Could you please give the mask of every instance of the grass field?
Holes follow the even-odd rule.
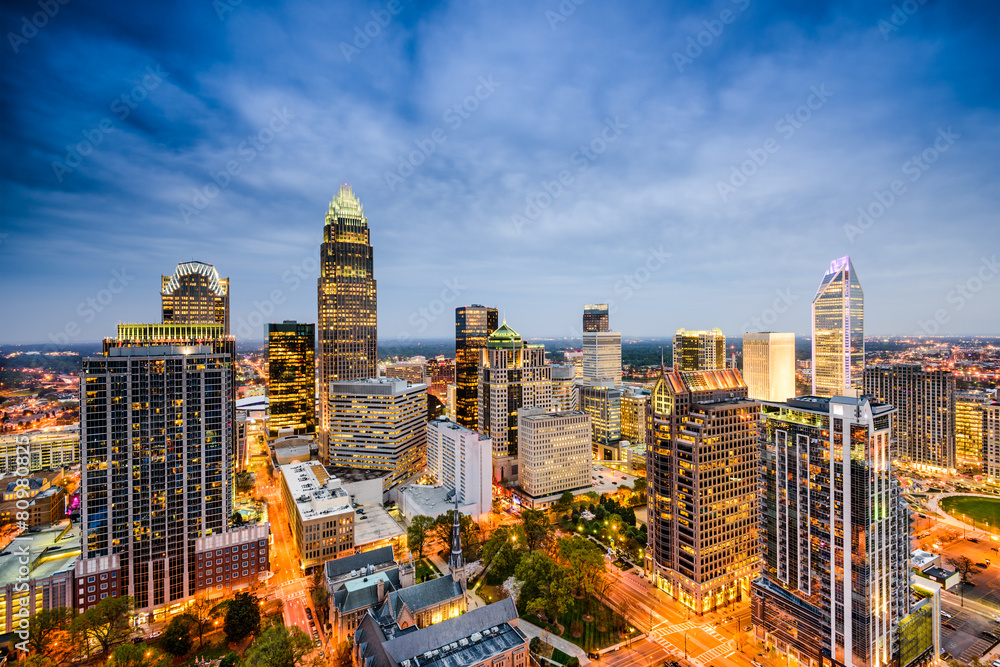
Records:
[[[1000,529],[1000,499],[972,497],[953,496],[940,500],[940,506],[944,511],[956,518],[970,523],[974,522],[976,526],[986,529],[996,530]]]

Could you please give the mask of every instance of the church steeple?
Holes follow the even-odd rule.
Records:
[[[466,586],[466,579],[464,559],[462,555],[461,536],[461,529],[460,516],[457,492],[455,498],[455,505],[453,515],[452,537],[451,541],[452,545],[449,563],[453,580],[462,582],[463,591]]]

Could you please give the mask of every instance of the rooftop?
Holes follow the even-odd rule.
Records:
[[[72,572],[81,552],[81,537],[82,533],[80,524],[72,524],[68,519],[35,533],[25,533],[11,543],[0,555],[0,582],[16,582],[19,578],[18,570],[23,565],[19,558],[20,551],[26,544],[29,553],[30,563],[29,579],[42,579],[53,575]]]
[[[370,565],[377,569],[395,565],[393,550],[391,546],[386,546],[366,552],[328,561],[325,566],[327,580],[335,581],[346,576],[350,577],[352,571],[356,573],[366,568]]]
[[[397,523],[381,505],[374,504],[361,506],[365,513],[355,515],[354,526],[354,542],[356,547],[361,547],[368,544],[405,535],[406,531]]]
[[[455,492],[453,488],[442,485],[427,485],[414,484],[399,488],[399,494],[406,494],[408,502],[417,510],[417,514],[434,518],[446,514],[448,510],[454,509],[454,498]],[[475,508],[473,503],[459,504],[459,512],[471,516]]]
[[[337,478],[329,475],[327,471],[318,461],[307,461],[280,466],[281,473],[303,521],[310,521],[318,518],[352,512],[352,505],[349,496]]]

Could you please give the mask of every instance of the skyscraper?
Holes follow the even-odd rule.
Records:
[[[455,421],[466,428],[478,429],[478,373],[481,351],[486,348],[488,337],[498,328],[498,309],[475,305],[456,308],[456,352],[455,367],[456,401]]]
[[[950,372],[941,370],[924,371],[920,364],[881,364],[864,369],[863,381],[865,394],[894,406],[897,410],[893,422],[894,457],[915,465],[956,470],[955,425],[955,378]]]
[[[849,394],[848,389],[861,387],[864,364],[864,295],[849,255],[832,261],[812,302],[812,393],[817,396],[829,396]]]
[[[874,667],[892,664],[897,648],[897,627],[910,612],[909,559],[909,514],[891,465],[890,433],[895,407],[870,401],[869,397],[792,398],[783,403],[764,403],[761,408],[762,494],[755,500],[763,559],[762,576],[753,582],[752,618],[757,638],[795,658],[798,665],[840,664],[849,667]]]
[[[647,441],[646,435],[647,415],[649,409],[650,389],[630,386],[624,389],[621,398],[621,437],[633,445],[645,445]]]
[[[781,333],[766,332],[762,333],[743,333],[743,376],[747,384],[749,398],[770,401],[783,401],[795,396],[795,346],[794,333]]]
[[[995,401],[983,406],[983,466],[988,481],[993,484],[1000,482],[1000,403]]]
[[[589,415],[591,420],[593,457],[597,460],[616,461],[622,458],[619,447],[621,439],[621,410],[622,390],[613,386],[610,380],[586,381],[577,385],[578,408]]]
[[[590,484],[591,462],[590,446],[591,434],[590,417],[580,410],[549,412],[542,408],[527,408],[519,411],[518,445],[519,475],[522,489],[530,498],[538,500],[570,490],[586,487]],[[538,504],[543,507],[551,504],[551,499]]]
[[[230,334],[229,278],[220,278],[214,266],[197,261],[178,263],[173,275],[161,275],[161,300],[162,320],[163,324],[180,324],[213,323],[222,324],[225,336]]]
[[[706,613],[748,597],[751,580],[758,568],[758,547],[755,535],[758,451],[755,426],[760,404],[748,399],[746,386],[736,369],[687,372],[664,373],[652,389],[650,403],[653,440],[647,444],[646,453],[649,518],[647,564],[657,586],[696,613]]]
[[[520,335],[504,323],[489,336],[486,349],[481,351],[479,372],[478,419],[478,431],[492,439],[494,457],[517,456],[518,409],[537,407],[548,409],[551,404],[551,368],[545,364],[543,345],[525,345]]]
[[[439,418],[427,423],[427,470],[435,479],[437,483],[448,489],[454,490],[456,499],[467,508],[463,511],[478,521],[485,518],[492,509],[492,449],[490,439],[447,419]]]
[[[711,330],[689,331],[682,328],[676,331],[673,341],[673,370],[686,372],[723,369],[726,367],[725,352],[725,338],[719,327]]]
[[[594,381],[608,380],[612,382],[615,387],[620,387],[622,375],[621,348],[621,332],[604,331],[602,332],[584,332],[583,337],[583,378]]]
[[[978,472],[982,470],[984,458],[983,453],[983,439],[984,407],[993,401],[995,394],[991,392],[979,390],[955,391],[955,443],[957,464],[960,470]]]
[[[344,382],[378,377],[377,353],[376,286],[373,271],[373,253],[367,219],[360,203],[348,185],[342,185],[336,197],[331,201],[325,222],[320,253],[320,275],[318,281],[318,331],[320,419],[320,456],[325,461],[329,460],[327,435],[330,427],[329,404],[329,386],[331,382]]]
[[[550,368],[552,387],[552,401],[551,406],[554,411],[564,411],[577,409],[577,396],[575,384],[575,368],[570,364],[550,364]]]
[[[583,315],[583,332],[605,332],[609,331],[609,313],[608,304],[586,304]]]
[[[269,323],[268,328],[268,389],[270,417],[268,421],[268,432],[275,436],[280,428],[293,428],[296,434],[315,433],[316,428],[315,405],[316,395],[315,342],[315,325],[287,320],[282,323]]]

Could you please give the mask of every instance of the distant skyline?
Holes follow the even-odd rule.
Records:
[[[831,260],[850,254],[865,294],[865,334],[1000,334],[1000,6],[993,2],[919,3],[907,14],[900,3],[723,1],[711,3],[645,2],[610,8],[597,2],[427,3],[224,2],[137,6],[73,0],[32,31],[37,2],[7,3],[1,11],[0,286],[4,295],[0,343],[88,342],[114,335],[117,322],[160,322],[160,277],[190,259],[210,263],[231,280],[231,331],[241,340],[264,342],[267,322],[317,322],[316,281],[325,214],[341,183],[350,183],[368,218],[378,287],[378,340],[453,339],[455,306],[493,305],[524,338],[579,337],[584,304],[611,302],[610,328],[629,337],[668,338],[679,328],[810,333],[810,304]]]

